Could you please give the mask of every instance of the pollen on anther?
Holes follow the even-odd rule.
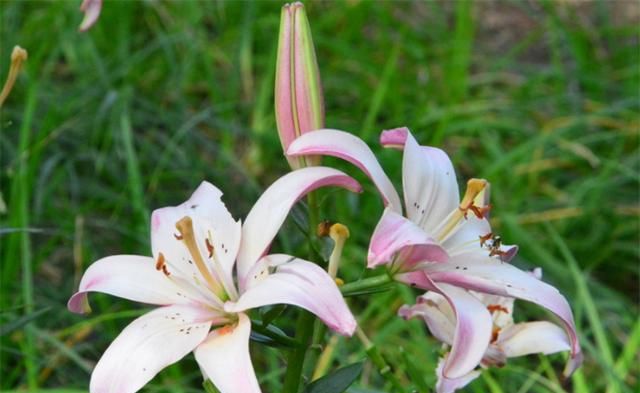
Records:
[[[211,243],[207,237],[205,240],[205,243],[209,254],[208,256],[210,259],[213,255],[214,250],[214,246]]]
[[[174,234],[175,239],[178,240],[182,240],[183,238],[183,236],[179,234]]]

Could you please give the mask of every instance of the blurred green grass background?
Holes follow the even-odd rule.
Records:
[[[379,130],[408,125],[421,143],[443,147],[452,157],[460,180],[483,176],[492,182],[493,223],[507,243],[519,243],[521,252],[513,263],[522,268],[542,267],[547,281],[559,287],[573,306],[586,358],[583,368],[567,382],[560,378],[564,355],[515,359],[502,369],[492,369],[467,388],[467,392],[637,392],[639,372],[639,251],[640,3],[633,1],[531,1],[307,2],[324,87],[328,126],[361,135],[377,152],[386,169],[399,186],[401,154],[377,148]],[[0,1],[0,76],[7,73],[11,48],[17,43],[30,51],[26,66],[0,115],[0,174],[3,208],[0,214],[0,324],[0,388],[65,392],[86,391],[91,368],[109,343],[142,308],[122,300],[94,294],[94,313],[86,317],[72,315],[65,306],[83,271],[95,259],[117,253],[149,254],[148,216],[153,208],[181,203],[204,178],[223,189],[228,208],[241,219],[264,188],[288,170],[275,129],[272,94],[280,2],[106,1],[99,23],[87,34],[78,33],[80,1],[40,2]],[[408,387],[433,386],[439,346],[418,320],[405,322],[395,316],[396,309],[419,294],[400,285],[391,291],[349,301],[361,323]],[[347,282],[363,276],[367,241],[383,209],[372,185],[356,169],[334,159],[325,160],[362,180],[366,193],[357,196],[334,190],[324,191],[323,217],[348,224],[351,234],[341,275]],[[201,377],[192,355],[158,375],[145,390],[151,392],[201,392]],[[283,351],[252,344],[252,357],[264,391],[277,392],[284,376]],[[339,339],[333,366],[343,365],[365,358],[357,339]],[[351,393],[384,392],[389,388],[368,363]],[[273,249],[294,252],[305,245],[294,224],[288,221]],[[518,302],[519,319],[549,316],[533,306]],[[277,323],[289,333],[293,328],[289,310]]]

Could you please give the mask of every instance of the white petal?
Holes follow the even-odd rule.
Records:
[[[237,263],[237,270],[241,291],[244,285],[246,275],[253,266],[265,253],[287,216],[290,210],[296,202],[308,193],[320,187],[327,186],[338,186],[357,192],[361,191],[359,184],[352,178],[337,170],[324,167],[306,167],[289,173],[276,181],[262,194],[249,213],[242,228],[242,237],[240,250]]]
[[[454,336],[456,322],[455,315],[451,307],[447,301],[443,296],[433,292],[427,292],[426,294],[418,298],[418,304],[411,306],[403,306],[399,309],[398,314],[405,319],[416,317],[421,317],[427,325],[432,335],[445,344],[452,345]]]
[[[386,263],[391,261],[396,254],[400,253],[398,259],[406,269],[418,262],[431,261],[446,261],[449,257],[442,247],[438,244],[423,230],[414,223],[392,210],[387,208],[375,229],[370,242],[367,260],[370,268]]]
[[[107,349],[93,371],[90,384],[90,393],[132,393],[139,390],[161,370],[181,359],[205,339],[213,320],[219,320],[220,317],[205,309],[196,307],[180,305],[175,305],[156,309],[138,318],[126,327]]]
[[[419,146],[412,135],[408,132],[404,149],[403,166],[403,183],[406,212],[408,217],[432,235],[435,229],[450,212],[456,209],[460,201],[458,185],[452,163],[445,152],[436,148]]]
[[[436,386],[436,393],[452,393],[455,391],[464,387],[475,379],[480,376],[480,371],[472,371],[460,377],[456,378],[448,378],[443,375],[443,370],[446,363],[447,357],[440,359],[437,367],[436,372],[438,378]]]
[[[238,324],[232,327],[226,326],[212,331],[204,342],[195,349],[195,357],[201,369],[221,393],[260,393],[260,388],[258,384],[249,353],[249,341],[251,326],[249,318],[243,314],[238,314]]]
[[[495,345],[501,348],[507,357],[517,357],[535,353],[550,354],[562,351],[569,351],[571,348],[571,344],[567,335],[564,330],[555,324],[547,321],[535,321],[537,322],[519,323],[511,326],[501,332]]]
[[[78,313],[90,312],[87,297],[87,292],[100,292],[139,302],[158,305],[183,304],[205,304],[207,300],[187,288],[183,288],[174,280],[155,269],[155,261],[149,257],[130,255],[117,255],[103,258],[93,263],[86,271],[81,280],[78,291],[70,299],[68,303],[69,310]]]
[[[465,290],[446,284],[437,284],[437,288],[447,300],[454,311],[456,316],[456,328],[450,354],[447,358],[443,370],[443,375],[447,378],[455,379],[463,377],[474,369],[479,363],[488,347],[492,331],[492,321],[491,316],[485,306],[476,298]]]
[[[359,168],[369,176],[376,186],[383,198],[385,203],[397,212],[402,213],[402,208],[399,196],[392,183],[382,168],[371,150],[364,141],[354,135],[343,131],[330,129],[323,129],[304,134],[294,140],[287,151],[287,155],[295,157],[309,155],[327,155],[337,157],[346,160]]]
[[[276,304],[289,304],[301,307],[315,314],[328,326],[335,331],[343,335],[352,335],[356,327],[356,321],[347,306],[335,282],[325,271],[315,264],[283,254],[273,254],[262,259],[269,266],[275,266],[275,272],[260,279],[257,269],[253,270],[252,282],[236,303],[230,302],[225,303],[225,310],[229,312],[238,312],[262,306]],[[259,272],[265,272],[261,268]]]
[[[185,217],[191,217],[194,232],[200,253],[207,264],[206,269],[223,284],[228,293],[234,294],[232,270],[239,249],[241,232],[241,223],[234,220],[221,199],[222,192],[213,185],[203,181],[193,194],[186,202],[174,207],[167,207],[155,210],[152,215],[151,225],[153,255],[157,258],[161,252],[166,260],[170,272],[179,276],[200,288],[206,288],[206,283],[194,262],[192,256],[182,241],[175,237],[179,234],[176,228],[176,223]],[[207,242],[213,247],[213,254],[209,258],[210,253],[208,249]]]

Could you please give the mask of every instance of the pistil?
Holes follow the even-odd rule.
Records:
[[[206,266],[201,253],[197,245],[193,229],[193,224],[191,218],[186,216],[176,223],[176,228],[180,234],[180,239],[187,248],[192,257],[192,258],[200,273],[208,284],[213,293],[221,299],[221,300],[227,297],[226,292],[220,282],[216,280]]]

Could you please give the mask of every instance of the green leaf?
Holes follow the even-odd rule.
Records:
[[[293,338],[287,335],[284,331],[273,325],[264,326],[258,320],[252,320],[252,330],[250,338],[252,340],[269,346],[278,347],[295,348],[300,346],[299,342]]]
[[[308,385],[303,392],[306,393],[342,393],[352,384],[362,371],[363,366],[363,362],[359,362],[339,369],[315,381]]]
[[[5,335],[20,328],[50,310],[50,307],[46,307],[28,314],[9,322],[5,324],[0,325],[0,336]]]

